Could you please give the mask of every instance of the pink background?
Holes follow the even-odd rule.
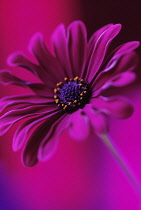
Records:
[[[12,138],[16,125],[8,133],[1,137],[0,146],[0,210],[40,210],[132,210],[141,209],[141,206],[139,198],[115,160],[102,142],[95,135],[93,138],[81,143],[76,142],[69,138],[66,132],[61,136],[58,150],[52,159],[44,163],[40,163],[33,168],[26,168],[21,163],[20,157],[21,151],[15,154],[12,150]],[[62,22],[68,25],[72,20],[80,19],[84,21],[88,29],[89,36],[98,28],[108,23],[121,23],[123,26],[121,33],[116,39],[115,44],[120,44],[128,41],[137,40],[141,41],[141,7],[138,1],[135,3],[124,0],[114,1],[106,1],[102,0],[96,1],[84,0],[80,1],[70,0],[42,0],[38,1],[28,0],[1,0],[0,11],[0,68],[7,68],[6,63],[6,59],[9,54],[18,50],[23,51],[30,57],[27,48],[28,42],[31,36],[36,32],[43,32],[46,43],[49,48],[50,35],[58,24]],[[130,98],[135,107],[134,115],[129,120],[117,120],[112,118],[109,120],[110,126],[110,135],[112,140],[122,154],[140,182],[141,182],[141,93],[141,74],[137,69],[138,79],[130,88],[124,88],[122,93]],[[1,90],[1,96],[6,95],[18,94],[26,92],[21,88],[0,86]],[[31,79],[31,74],[24,73],[19,69],[18,75]],[[17,69],[10,69],[17,74]]]

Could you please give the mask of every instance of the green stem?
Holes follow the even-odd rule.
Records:
[[[122,168],[125,173],[132,184],[139,195],[141,196],[141,189],[139,184],[138,184],[136,179],[128,168],[126,164],[124,162],[121,157],[118,153],[115,148],[110,141],[106,135],[100,135],[101,138],[106,145],[110,150],[115,157],[119,164]]]

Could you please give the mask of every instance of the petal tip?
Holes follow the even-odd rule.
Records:
[[[8,66],[14,67],[18,65],[17,62],[17,57],[22,56],[23,56],[23,53],[20,51],[16,51],[18,52],[15,52],[9,55],[6,62]]]
[[[28,49],[28,50],[32,55],[33,53],[33,49],[35,45],[36,47],[36,43],[41,42],[43,40],[43,36],[42,33],[38,32],[35,32],[37,33],[33,34],[29,42]]]
[[[21,161],[23,165],[27,167],[31,167],[35,166],[38,162],[38,160],[37,159],[33,159],[33,161],[30,157],[26,156],[28,157],[24,156],[24,153],[21,157]]]
[[[117,29],[117,33],[119,33],[122,27],[123,26],[119,23],[112,26]]]

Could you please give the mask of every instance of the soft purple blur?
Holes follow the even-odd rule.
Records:
[[[139,200],[137,195],[124,174],[115,160],[100,140],[96,137],[85,142],[76,142],[69,138],[65,132],[61,137],[58,151],[50,161],[44,163],[40,163],[33,168],[26,168],[22,166],[20,159],[20,152],[15,154],[12,150],[12,138],[15,127],[2,137],[1,136],[0,147],[0,210],[20,209],[49,210],[128,210],[139,209]],[[6,0],[1,0],[0,15],[0,38],[0,68],[6,68],[6,59],[9,54],[18,50],[28,53],[26,48],[31,35],[37,32],[43,32],[47,46],[49,47],[50,35],[57,25],[61,22],[67,24],[76,19],[82,19],[86,24],[91,35],[95,30],[108,23],[112,22],[116,23],[119,22],[124,25],[119,39],[122,43],[133,40],[141,40],[141,31],[136,19],[137,17],[141,19],[138,7],[140,5],[135,5],[127,4],[122,1],[123,5],[116,1],[114,5],[111,1],[95,3],[95,1],[76,1],[68,0],[48,1],[42,0],[38,1],[28,0],[14,0],[10,1]],[[135,106],[135,110],[134,114],[130,119],[124,120],[120,120],[110,119],[110,135],[113,142],[117,147],[137,177],[141,181],[141,169],[140,165],[141,159],[140,147],[141,134],[140,130],[141,120],[141,113],[140,109],[141,105],[141,88],[139,80],[141,74],[139,74],[137,83],[132,85],[132,89],[125,88],[122,92],[130,98]],[[22,93],[26,91],[21,88],[14,87],[10,88],[1,86],[1,96]],[[19,69],[18,75],[25,76],[30,78],[30,73],[22,74]],[[129,15],[132,10],[131,17]]]

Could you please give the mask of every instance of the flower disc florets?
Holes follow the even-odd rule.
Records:
[[[88,102],[90,98],[91,92],[88,83],[78,77],[76,77],[73,79],[64,78],[64,84],[63,82],[57,83],[57,88],[54,89],[55,94],[56,94],[54,97],[56,104],[62,109],[66,110],[67,112],[71,112],[75,111],[80,108],[83,108]]]

